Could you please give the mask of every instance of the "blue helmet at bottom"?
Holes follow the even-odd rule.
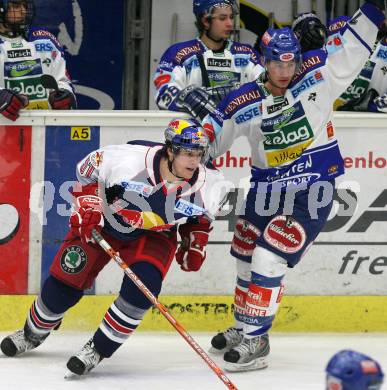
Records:
[[[266,60],[285,61],[285,62],[293,60],[297,62],[301,61],[301,51],[300,44],[297,38],[292,30],[288,27],[283,27],[285,28],[277,29],[269,28],[262,37],[260,46],[262,53]]]
[[[368,356],[358,352],[350,350],[342,350],[333,356],[328,363],[326,370],[326,390],[380,390],[383,382],[384,375],[380,366],[375,360]]]

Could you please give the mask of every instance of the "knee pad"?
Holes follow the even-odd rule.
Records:
[[[251,277],[251,264],[241,260],[237,259],[236,262],[237,276],[238,280],[246,281],[250,281]]]
[[[162,282],[162,276],[159,270],[152,264],[145,262],[139,262],[131,265],[130,268],[156,297],[158,296],[161,290]],[[125,301],[138,308],[143,309],[149,309],[152,305],[148,298],[144,294],[131,280],[130,278],[125,275],[121,286],[120,295]]]
[[[257,274],[267,277],[271,278],[275,278],[280,277],[285,275],[287,267],[287,261],[280,256],[262,247],[258,246],[254,250],[252,258],[251,271]]]
[[[56,278],[51,275],[49,275],[44,284],[40,295],[43,303],[48,309],[54,313],[60,314],[65,312],[79,302],[83,295],[83,291],[70,286],[62,282]]]

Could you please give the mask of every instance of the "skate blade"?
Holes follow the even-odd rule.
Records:
[[[263,358],[258,358],[250,362],[246,363],[235,363],[225,362],[225,370],[229,372],[242,372],[247,371],[260,370],[268,367],[268,362],[267,357],[261,357]]]
[[[76,380],[80,378],[81,378],[81,376],[76,374],[69,370],[67,370],[64,375],[64,379],[67,380]]]

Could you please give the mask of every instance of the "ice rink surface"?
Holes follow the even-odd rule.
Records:
[[[0,389],[33,390],[161,390],[167,389],[180,390],[213,390],[227,388],[205,363],[177,333],[136,333],[109,359],[103,360],[97,368],[85,376],[74,379],[63,379],[66,369],[65,365],[69,357],[80,349],[89,338],[92,333],[74,333],[58,331],[48,338],[44,344],[37,349],[17,358],[0,357]],[[226,373],[239,390],[324,390],[324,370],[327,362],[332,355],[339,350],[347,348],[355,349],[370,355],[380,362],[386,373],[387,369],[387,334],[310,334],[306,335],[272,333],[271,338],[270,366],[266,370],[241,373]],[[203,348],[208,349],[211,334],[196,333],[192,335]],[[222,357],[211,355],[217,364],[222,365]],[[1,340],[6,334],[0,332]],[[387,384],[382,388],[387,389]]]

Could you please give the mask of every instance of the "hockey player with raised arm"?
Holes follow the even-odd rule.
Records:
[[[225,368],[230,371],[247,371],[267,367],[270,348],[268,334],[278,309],[283,292],[283,279],[288,268],[296,266],[324,226],[331,209],[336,177],[344,173],[344,165],[335,135],[333,120],[333,102],[345,89],[359,72],[369,56],[379,27],[385,18],[381,10],[382,2],[367,1],[351,19],[340,43],[335,50],[328,55],[324,49],[311,51],[312,55],[301,60],[300,45],[293,32],[288,28],[268,30],[262,38],[261,47],[266,72],[263,80],[246,84],[223,100],[217,108],[218,113],[207,116],[203,122],[212,142],[211,156],[218,157],[230,148],[236,138],[243,135],[248,138],[252,156],[251,185],[235,227],[231,250],[237,264],[237,277],[234,308],[235,326],[215,336],[212,340],[212,351],[224,352]]]
[[[123,145],[106,146],[90,154],[78,163],[76,171],[80,187],[74,190],[74,210],[70,218],[70,230],[54,259],[50,271],[50,275],[45,281],[41,292],[30,308],[24,327],[2,340],[1,349],[6,356],[16,356],[39,346],[60,323],[65,313],[81,299],[85,289],[90,288],[98,274],[109,261],[109,256],[93,241],[92,232],[95,228],[119,252],[122,259],[155,296],[159,295],[165,277],[175,256],[183,271],[198,271],[206,257],[206,248],[212,221],[222,205],[229,189],[229,182],[225,181],[223,174],[208,163],[208,139],[198,121],[189,119],[176,119],[171,122],[165,131],[165,144],[146,141],[133,141]],[[99,327],[92,337],[80,351],[69,359],[67,366],[71,372],[81,375],[91,370],[104,358],[109,358],[137,328],[151,304],[147,298],[125,274],[117,298],[107,311]],[[177,229],[182,240],[177,250]]]
[[[209,112],[214,110],[215,106],[231,91],[243,84],[256,79],[263,70],[256,53],[250,45],[235,42],[229,39],[234,27],[234,18],[238,11],[235,0],[193,0],[193,12],[196,18],[196,25],[199,31],[199,37],[192,40],[175,44],[166,50],[161,59],[153,79],[156,89],[155,102],[161,110],[184,111],[195,117],[202,118]]]
[[[44,29],[31,26],[34,13],[34,5],[33,0],[0,0],[0,65],[2,69],[0,76],[0,113],[7,118],[14,121],[18,118],[20,110],[24,108],[31,109],[70,109],[76,107],[76,101],[73,89],[66,70],[66,64],[62,47],[54,35]],[[42,74],[48,74],[55,78],[58,84],[58,89],[49,92],[42,86],[41,79]]]

